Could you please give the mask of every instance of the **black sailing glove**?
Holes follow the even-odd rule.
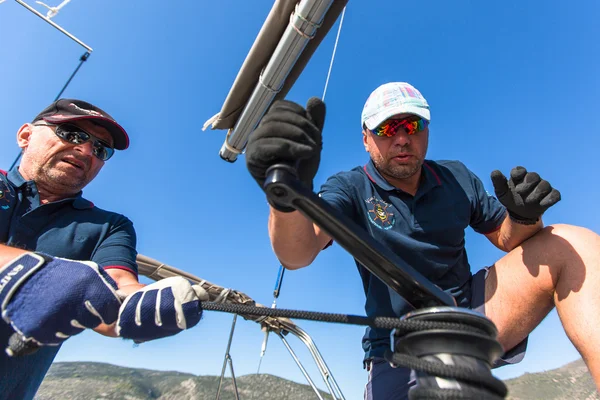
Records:
[[[542,180],[538,174],[534,172],[529,172],[521,166],[517,166],[511,170],[510,181],[498,170],[492,172],[491,177],[494,187],[496,196],[502,204],[506,207],[510,217],[515,222],[527,225],[531,225],[535,224],[547,209],[558,202],[561,198],[560,192],[552,187],[546,180]]]
[[[296,169],[299,179],[312,190],[314,177],[318,169],[322,144],[322,131],[325,119],[325,105],[319,98],[313,97],[307,102],[306,109],[295,103],[284,100],[276,101],[265,115],[256,130],[251,134],[246,150],[246,162],[249,172],[263,189],[267,169],[276,164],[281,163],[290,165]],[[291,212],[295,209],[271,203],[274,208],[284,212]]]

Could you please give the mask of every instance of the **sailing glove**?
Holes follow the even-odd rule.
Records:
[[[552,187],[548,181],[542,180],[538,174],[534,172],[528,172],[524,167],[518,166],[511,170],[509,181],[498,169],[491,173],[491,179],[494,186],[496,196],[501,203],[506,207],[510,217],[515,222],[526,225],[532,225],[538,222],[543,213],[550,207],[560,201],[561,197],[560,192]]]
[[[17,332],[10,340],[11,345],[5,349],[8,355],[13,356],[24,349],[15,348],[19,344],[32,348],[49,345],[59,345],[69,337],[78,334],[86,328],[94,328],[101,323],[111,324],[116,321],[121,302],[117,292],[117,285],[107,273],[95,263],[90,261],[77,261],[60,258],[54,258],[40,253],[26,253],[0,268],[0,306],[2,317]]]
[[[284,100],[276,101],[262,119],[259,125],[250,137],[246,151],[246,163],[249,171],[262,189],[265,182],[267,168],[279,163],[290,165],[294,167],[301,182],[312,190],[314,177],[319,167],[322,144],[322,130],[324,125],[326,110],[325,104],[318,98],[314,97],[307,102],[306,109],[295,103]],[[275,208],[281,211],[288,212],[294,211],[293,208],[275,204],[270,204]]]
[[[120,309],[117,324],[117,334],[123,338],[132,339],[138,343],[174,335],[183,330],[193,327],[200,321],[202,313],[200,301],[208,301],[208,294],[200,285],[191,285],[189,281],[179,276],[164,279],[144,287],[130,295],[125,299]]]

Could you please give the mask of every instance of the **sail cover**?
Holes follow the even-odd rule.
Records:
[[[294,11],[299,1],[295,0],[276,0],[268,16],[250,50],[232,86],[218,115],[212,121],[212,129],[229,129],[234,127],[259,80],[260,75],[272,56],[284,32],[290,23],[290,16]],[[336,21],[346,5],[348,0],[333,0],[323,20],[314,37],[308,43],[292,68],[281,89],[276,95],[274,100],[284,98],[300,75],[317,48]]]

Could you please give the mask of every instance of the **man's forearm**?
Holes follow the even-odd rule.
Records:
[[[269,219],[269,234],[274,252],[283,266],[289,269],[296,269],[304,267],[310,264],[330,239],[316,228],[312,222],[305,217],[300,212],[284,213],[280,212],[271,208]]]
[[[16,258],[21,255],[28,252],[25,250],[9,246],[0,243],[0,268]]]
[[[147,285],[139,283],[137,277],[132,273],[124,270],[112,268],[114,269],[104,269],[114,280],[118,287],[118,294],[123,298],[137,291]],[[102,323],[92,330],[105,336],[113,337],[117,337],[116,328],[116,322],[111,324],[106,324]]]
[[[511,251],[525,241],[533,236],[543,228],[543,223],[541,217],[535,225],[526,225],[515,222],[507,215],[503,222],[499,232],[498,247],[507,252]]]

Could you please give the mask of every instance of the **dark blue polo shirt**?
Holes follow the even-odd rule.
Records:
[[[425,161],[423,166],[420,183],[415,197],[394,187],[381,176],[371,161],[365,166],[339,173],[329,178],[321,189],[320,196],[335,208],[356,222],[378,241],[394,251],[428,279],[456,298],[459,306],[469,307],[471,297],[471,272],[465,248],[465,230],[469,225],[477,232],[484,234],[498,230],[507,212],[503,205],[494,197],[487,194],[481,181],[459,161]],[[366,296],[365,311],[368,316],[401,316],[411,309],[400,296],[363,267],[356,261]],[[366,358],[381,357],[389,346],[389,330],[367,328],[363,341]]]
[[[107,269],[116,268],[127,270],[137,275],[136,252],[136,234],[131,221],[122,215],[97,208],[94,204],[82,197],[81,193],[72,198],[41,205],[36,185],[33,181],[25,181],[17,170],[13,170],[7,174],[0,170],[0,243],[29,250],[41,252],[54,256],[78,260],[90,260]],[[44,347],[32,355],[15,358],[8,357],[4,350],[10,336],[13,332],[9,325],[0,319],[0,399],[29,399],[33,397],[60,347]]]

